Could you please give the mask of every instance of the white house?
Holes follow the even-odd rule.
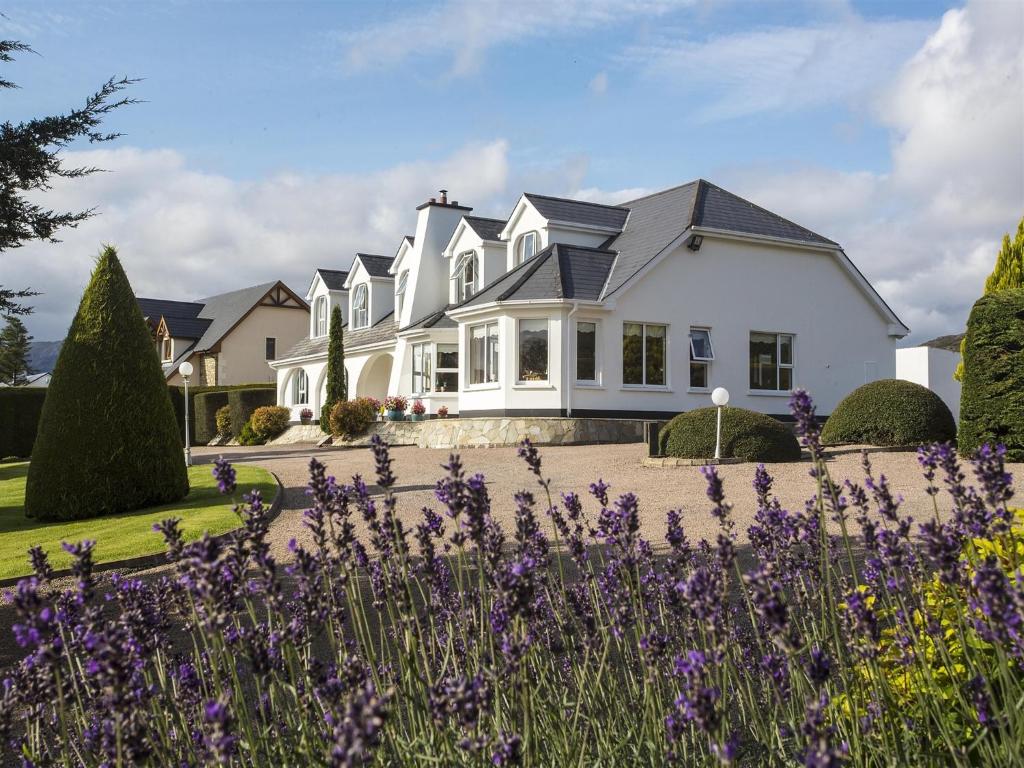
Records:
[[[524,193],[505,219],[480,218],[442,193],[417,208],[416,234],[402,238],[394,259],[358,253],[340,291],[333,292],[316,276],[307,297],[315,311],[320,294],[346,305],[345,351],[350,397],[396,394],[422,399],[432,414],[442,405],[462,416],[571,416],[660,418],[708,404],[710,390],[721,385],[731,390],[731,404],[775,415],[787,413],[786,397],[797,386],[813,392],[821,414],[828,414],[841,398],[865,381],[895,376],[895,343],[909,332],[837,244],[703,180],[698,180],[616,206]],[[280,403],[317,412],[322,402],[327,332],[312,326],[310,336],[276,362]]]
[[[960,361],[960,347],[964,334],[958,334],[939,337],[925,342],[918,346],[896,349],[896,377],[917,383],[930,389],[938,395],[947,404],[958,424],[961,392],[961,383],[952,377]]]

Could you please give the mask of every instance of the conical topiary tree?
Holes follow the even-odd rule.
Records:
[[[189,489],[181,442],[167,388],[150,334],[114,248],[108,246],[103,249],[59,355],[44,404],[28,474],[25,501],[25,515],[44,520],[70,520],[123,512],[182,499]]]
[[[343,320],[340,305],[335,305],[332,311],[328,339],[327,369],[325,378],[326,396],[321,412],[320,425],[325,434],[330,432],[329,419],[331,410],[337,402],[348,399],[347,382],[347,374],[344,362]]]
[[[997,256],[996,263],[992,272],[986,280],[983,296],[1002,291],[1018,289],[1024,287],[1024,216],[1019,223],[1014,239],[1011,241],[1009,234],[1004,234],[1002,244]],[[964,357],[966,341],[966,336],[961,342],[961,359],[954,373],[954,380],[963,381],[964,373]]]

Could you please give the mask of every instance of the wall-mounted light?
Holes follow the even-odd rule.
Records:
[[[703,236],[699,235],[694,235],[688,240],[687,247],[692,251],[698,251],[701,247],[703,240]]]

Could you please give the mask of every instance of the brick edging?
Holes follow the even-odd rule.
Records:
[[[93,573],[101,573],[124,569],[137,570],[146,569],[169,563],[166,551],[162,551],[157,553],[95,564],[93,568]],[[283,505],[284,487],[276,473],[270,472],[277,485],[277,492],[268,512],[268,523],[276,519],[280,512]],[[0,579],[0,588],[15,586],[22,579],[29,577],[33,574],[26,574],[21,576]],[[55,579],[74,575],[71,569],[54,570],[51,578]],[[236,528],[210,538],[220,541],[234,534],[240,528]]]

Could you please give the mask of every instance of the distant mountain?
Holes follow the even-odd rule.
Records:
[[[34,341],[30,342],[28,365],[31,372],[36,373],[52,372],[64,340],[57,341]]]

